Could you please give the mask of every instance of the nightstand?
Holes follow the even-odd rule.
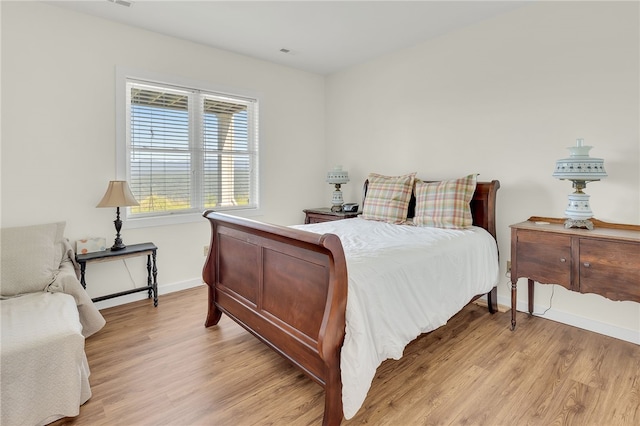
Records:
[[[305,214],[305,224],[316,223],[354,218],[363,212],[334,212],[329,208],[316,208],[314,209],[307,209],[303,210]]]
[[[96,302],[133,293],[147,290],[149,299],[153,298],[154,306],[158,306],[157,281],[156,252],[157,248],[152,242],[128,245],[123,250],[112,251],[109,249],[102,251],[76,255],[76,260],[81,268],[81,285],[86,289],[85,272],[87,263],[110,261],[130,257],[147,255],[147,286],[139,287],[134,289],[99,297],[93,298],[92,301]]]

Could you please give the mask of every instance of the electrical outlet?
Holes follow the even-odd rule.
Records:
[[[208,255],[209,249],[209,245],[205,245],[203,249],[203,255],[206,257]]]
[[[506,265],[507,273],[510,273],[511,271],[511,261],[509,260],[507,260]]]

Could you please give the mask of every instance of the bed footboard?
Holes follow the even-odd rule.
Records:
[[[342,246],[338,237],[332,234],[321,235],[208,211],[203,214],[210,222],[212,229],[211,245],[203,272],[203,279],[208,286],[209,302],[205,327],[217,324],[223,312],[292,363],[300,368],[310,377],[325,388],[325,411],[323,424],[339,424],[343,418],[340,367],[340,351],[344,338],[347,289],[347,269]]]

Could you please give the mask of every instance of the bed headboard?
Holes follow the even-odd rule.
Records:
[[[497,191],[501,185],[497,179],[489,182],[477,182],[476,189],[470,204],[474,225],[486,229],[496,239],[496,219],[495,212]],[[415,214],[415,206],[416,202],[415,195],[412,193],[407,218],[413,218]],[[364,200],[366,195],[368,184],[368,180],[366,180],[363,187],[363,200],[362,204],[364,207]],[[425,181],[428,182],[435,182],[433,181]]]

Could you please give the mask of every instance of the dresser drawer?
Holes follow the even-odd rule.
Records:
[[[630,300],[640,302],[640,245],[626,242],[594,240],[582,238],[580,242],[579,270],[580,282],[580,293],[596,293],[612,300]]]
[[[518,254],[514,273],[519,277],[527,277],[540,283],[557,284],[571,290],[571,236],[520,230],[517,233],[516,249]]]
[[[338,220],[342,220],[357,217],[361,212],[334,212],[327,208],[318,208],[316,209],[306,209],[302,211],[305,213],[305,224],[319,223]]]
[[[343,218],[339,217],[333,216],[318,214],[308,213],[307,216],[307,222],[305,223],[319,223],[331,221],[340,220]]]

